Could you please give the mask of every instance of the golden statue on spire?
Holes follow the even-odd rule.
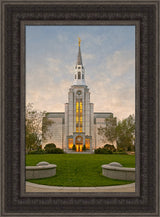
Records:
[[[80,48],[81,41],[80,37],[78,37],[78,40],[79,46]]]

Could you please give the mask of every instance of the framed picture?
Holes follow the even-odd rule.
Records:
[[[135,192],[135,171],[133,171],[133,178],[129,177],[127,181],[122,181],[123,177],[118,181],[113,181],[109,185],[109,180],[101,175],[101,165],[117,161],[126,167],[129,166],[135,168],[135,125],[134,121],[135,115],[135,36],[137,26],[124,22],[119,25],[92,25],[88,26],[82,25],[75,26],[53,25],[29,25],[25,24],[25,32],[26,70],[25,68],[26,82],[25,98],[26,104],[26,166],[33,166],[31,159],[38,160],[39,156],[34,154],[41,154],[41,162],[44,159],[57,166],[57,176],[51,178],[31,181],[42,185],[37,185],[27,182],[26,188],[26,192],[33,191],[37,192],[38,186],[40,191],[55,192],[72,191],[85,191],[90,192],[116,191]],[[106,121],[110,121],[107,125],[112,124],[108,132],[108,139],[100,128],[106,129]],[[108,154],[102,156],[96,155],[92,156],[93,153],[100,153]],[[67,155],[52,155],[56,153],[67,153]],[[47,184],[54,186],[53,188],[46,189]],[[124,186],[122,191],[122,185],[114,187],[119,184],[129,184]],[[27,174],[31,172],[31,168],[27,168]],[[119,138],[119,145],[116,141],[116,137]],[[52,154],[47,158],[46,153]],[[129,137],[126,142],[124,145],[124,140]],[[45,127],[47,120],[49,125]],[[127,135],[127,129],[131,130]],[[52,145],[54,148],[46,148]],[[112,184],[112,187],[104,187]],[[138,158],[136,165],[139,165]],[[125,133],[122,137],[122,131]],[[55,185],[61,186],[56,188]],[[119,136],[115,134],[119,132]],[[99,168],[98,172],[95,168]],[[47,111],[44,115],[44,110]]]
[[[64,2],[48,1],[50,2],[28,1],[9,2],[8,0],[1,2],[2,26],[2,56],[2,68],[1,73],[2,79],[2,114],[2,154],[1,205],[2,209],[1,216],[82,216],[115,216],[119,215],[133,216],[142,215],[159,216],[158,193],[159,182],[158,177],[159,172],[158,168],[159,122],[159,77],[158,64],[159,46],[158,35],[159,22],[158,15],[160,2],[140,1],[84,2],[80,1]],[[66,75],[67,65],[66,60],[74,64],[75,59],[71,59],[71,53],[74,57],[73,51],[78,54],[76,67],[83,66],[83,61],[88,58],[94,61],[90,66],[96,80],[88,78],[88,82],[94,92],[93,84],[98,85],[99,76],[106,80],[100,83],[97,91],[104,97],[106,93],[105,84],[116,89],[119,83],[125,85],[126,89],[131,86],[135,94],[119,93],[119,105],[126,98],[132,96],[129,102],[129,106],[135,109],[136,131],[135,139],[136,155],[136,182],[135,191],[131,192],[99,192],[95,191],[87,192],[75,192],[69,191],[45,192],[27,191],[25,184],[26,175],[25,170],[26,134],[25,129],[26,103],[34,100],[35,104],[52,115],[56,110],[51,111],[52,105],[47,107],[53,96],[43,93],[43,86],[50,88],[64,77],[65,82],[58,85],[58,90],[67,94],[66,81],[73,76],[73,85],[86,85],[84,68],[71,70],[69,67],[70,75]],[[72,139],[70,134],[66,134],[67,142],[60,147],[66,152],[71,150],[71,140],[77,152],[83,152],[80,140],[88,142],[88,152],[99,147],[91,141],[91,136],[83,137],[83,121],[81,133],[81,123],[75,123],[75,132]],[[109,70],[112,74],[117,73],[116,81],[107,80],[108,76],[100,71],[104,69],[100,60],[96,63],[97,57],[102,60],[102,56],[97,54],[98,44],[104,42],[103,50],[99,47],[103,54],[110,56]],[[86,31],[90,38],[90,42],[96,47],[88,54],[84,52],[84,59],[82,50]],[[57,57],[57,61],[63,58],[64,71],[61,75],[54,59],[45,51],[40,48],[51,52],[51,48],[55,49],[54,53]],[[131,50],[124,54],[123,52],[114,53],[114,47],[118,46],[119,38],[122,38],[126,47],[133,45]],[[122,74],[129,64],[135,65],[135,71],[130,78]],[[69,35],[71,40],[76,36],[78,51],[74,51],[73,46],[66,54],[70,44]],[[110,45],[110,51],[107,51],[106,39],[110,36],[115,38],[116,45]],[[64,101],[63,97],[61,101],[57,91],[55,108],[62,112],[62,106],[58,107],[58,103]],[[52,78],[50,78],[52,69],[56,70],[60,77],[53,75],[54,82],[50,82]],[[124,62],[124,68],[120,71],[118,63],[118,55],[120,56],[119,60]],[[115,113],[125,117],[123,113],[115,105]],[[82,95],[83,90],[77,88],[77,100]],[[55,39],[48,38],[47,30],[53,33]],[[43,62],[51,66],[45,73]],[[98,73],[94,70],[94,64],[99,64]],[[98,101],[98,96],[94,103],[102,106],[103,102]],[[127,30],[128,41],[124,36]],[[92,32],[94,42],[90,37]],[[120,35],[116,40],[116,33]],[[78,43],[77,36],[81,37]],[[61,38],[57,40],[58,33]],[[62,40],[66,40],[66,49],[65,44]],[[77,34],[81,32],[82,36]],[[45,32],[47,37],[43,36]],[[104,109],[110,108],[104,106]]]

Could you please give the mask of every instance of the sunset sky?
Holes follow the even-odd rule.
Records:
[[[72,83],[74,76],[74,69],[76,62],[78,51],[78,37],[81,37],[81,47],[82,59],[86,72],[86,83],[90,90],[90,100],[94,105],[94,112],[112,112],[119,120],[127,117],[135,112],[135,26],[27,26],[26,29],[26,103],[31,102],[37,110],[52,112],[64,112],[64,105],[68,100],[68,91]]]

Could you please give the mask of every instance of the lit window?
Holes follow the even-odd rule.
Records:
[[[73,138],[69,138],[68,141],[68,145],[69,149],[72,149],[73,145]]]
[[[82,99],[78,100],[76,102],[76,132],[82,132],[82,121],[83,123],[82,110],[83,106],[82,105]]]
[[[86,149],[90,149],[90,139],[85,139],[85,143]]]
[[[82,110],[82,102],[80,102],[80,110]]]

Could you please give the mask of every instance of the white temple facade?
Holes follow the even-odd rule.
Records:
[[[94,112],[94,104],[90,102],[90,94],[89,89],[85,81],[85,69],[83,65],[82,60],[80,44],[80,39],[79,41],[79,45],[77,61],[75,68],[74,79],[72,85],[69,89],[68,96],[68,103],[65,104],[65,112],[51,112],[46,114],[46,117],[50,119],[53,123],[48,128],[48,130],[45,135],[45,140],[42,141],[42,148],[44,148],[47,143],[54,143],[58,147],[63,149],[66,153],[75,152],[84,152],[82,151],[93,153],[96,148],[104,146],[107,142],[107,140],[98,134],[98,128],[105,126],[105,118],[113,116],[113,113],[103,112]]]

